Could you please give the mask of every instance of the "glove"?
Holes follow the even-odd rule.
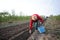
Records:
[[[32,32],[30,29],[29,31],[30,35]]]

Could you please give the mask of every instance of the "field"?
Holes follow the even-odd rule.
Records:
[[[47,18],[49,19],[45,22],[45,26],[47,30],[47,33],[51,33],[51,34],[55,35],[55,40],[60,40],[60,15],[56,16],[54,16]]]
[[[6,28],[0,28],[0,34],[1,36],[0,36],[0,40],[26,40],[29,39],[31,37],[31,35],[33,35],[34,34],[34,31],[33,31],[33,34],[30,35],[28,32],[29,31],[29,21],[27,22],[26,20],[25,23],[19,24],[14,26],[6,27]],[[55,39],[55,40],[60,40],[60,15],[57,16],[52,16],[52,17],[47,18],[47,20],[44,22],[44,25],[46,28],[47,31],[46,31],[46,35],[48,35],[50,37],[50,39],[48,38],[46,38],[50,40],[51,39],[51,40],[54,40]],[[22,21],[21,19],[23,19],[24,17],[18,20],[17,21],[21,20]],[[25,19],[28,19],[29,20],[29,17],[28,18],[26,17]],[[20,18],[20,17],[19,17]],[[16,21],[16,20],[15,20]],[[24,21],[24,20],[23,20]],[[20,22],[21,23],[21,22]],[[12,24],[12,23],[11,23]],[[49,34],[49,35],[48,35]]]

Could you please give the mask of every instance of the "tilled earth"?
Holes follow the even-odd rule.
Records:
[[[8,27],[4,28],[0,28],[0,40],[27,40],[27,38],[31,35],[27,32],[29,31],[29,26],[28,28],[29,24],[28,26],[29,22],[25,23],[19,25]],[[15,37],[20,36],[17,38]]]
[[[35,34],[35,32],[31,35],[32,36],[27,39],[29,40],[33,40],[35,36],[35,40],[60,40],[60,21],[58,21],[54,19],[49,18],[45,21],[44,25],[46,29],[46,33],[44,34],[37,34],[39,33]]]
[[[29,22],[26,23],[14,26],[3,28],[0,29],[0,40],[27,40],[28,39],[33,40],[30,38],[34,35],[35,31],[34,33],[32,32],[34,34],[31,34],[33,35],[29,34],[28,30],[29,32],[29,26],[28,28],[29,24],[28,26]],[[37,35],[40,37],[38,37],[39,39],[40,40],[60,40],[60,21],[59,21],[52,19],[48,18],[44,24],[44,25],[46,28],[46,34],[45,34],[42,36]],[[34,30],[33,29],[33,31],[34,31]],[[44,36],[44,39],[43,38]]]

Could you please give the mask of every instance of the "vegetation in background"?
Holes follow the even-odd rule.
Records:
[[[19,15],[21,16],[16,16],[14,12],[12,15],[7,12],[0,12],[0,22],[6,22],[17,21],[29,20],[30,18],[30,16],[23,16]]]
[[[60,21],[60,15],[56,15],[56,16],[51,15],[50,18],[54,19],[58,21]]]
[[[16,21],[20,21],[29,20],[30,18],[30,16],[22,16],[25,15],[21,12],[20,11],[20,16],[15,15],[15,11],[13,9],[12,14],[12,15],[8,12],[0,12],[0,22],[7,22]],[[57,20],[60,20],[60,15],[55,16],[51,15],[50,18],[52,18],[53,20],[53,18]],[[46,16],[42,16],[43,20],[45,17]]]
[[[56,16],[54,16],[55,19],[59,21],[60,21],[60,15]]]

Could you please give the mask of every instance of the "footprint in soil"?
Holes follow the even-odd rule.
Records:
[[[42,36],[40,40],[56,40],[58,39],[54,36],[56,35],[47,34],[49,35],[46,35]]]
[[[39,36],[35,39],[33,37],[29,39],[31,40],[57,40],[56,36],[54,35],[49,34],[47,35],[43,35]]]

